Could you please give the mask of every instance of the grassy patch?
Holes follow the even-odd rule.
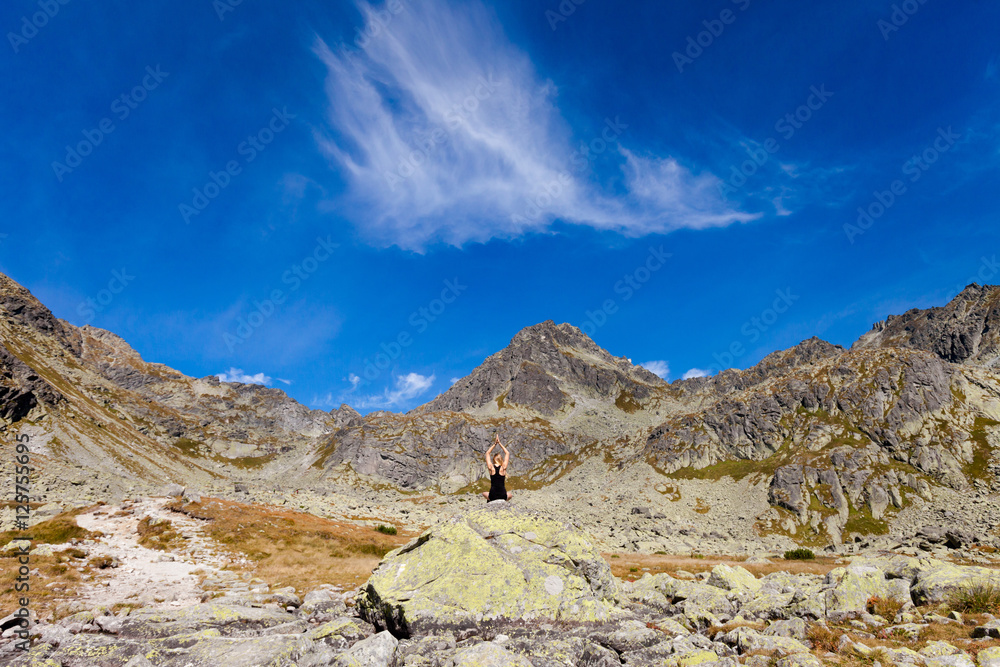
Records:
[[[903,606],[903,602],[891,599],[887,599],[875,596],[868,599],[866,603],[866,608],[868,612],[874,615],[881,616],[891,623]]]
[[[807,548],[797,548],[795,549],[786,551],[784,554],[784,560],[812,560],[816,558],[814,552]]]
[[[355,586],[367,579],[372,570],[387,552],[402,545],[413,535],[397,529],[397,535],[385,534],[369,526],[323,518],[282,508],[238,503],[214,498],[203,498],[201,503],[174,503],[168,508],[206,521],[204,528],[207,535],[229,551],[246,557],[251,563],[239,567],[273,585],[290,585],[301,591],[310,590],[323,583]]]
[[[973,461],[963,466],[966,476],[976,479],[987,480],[991,478],[988,468],[992,452],[987,436],[987,428],[1000,425],[998,421],[981,417],[977,417],[970,435],[973,441]]]
[[[711,509],[711,507],[705,503],[701,498],[696,498],[696,504],[692,511],[701,514],[707,514]]]
[[[173,446],[183,454],[187,456],[194,457],[200,456],[202,443],[198,441],[187,438],[180,438],[173,443]]]
[[[378,532],[387,535],[398,535],[398,530],[396,526],[388,526],[379,524],[375,529]]]
[[[852,511],[845,525],[843,532],[845,536],[855,532],[864,535],[881,535],[889,533],[889,526],[887,521],[883,519],[874,519],[868,507],[863,505],[859,510]]]
[[[183,543],[183,538],[173,527],[172,523],[165,519],[156,519],[146,516],[136,525],[139,536],[138,543],[144,547],[164,551],[169,551]]]
[[[79,508],[65,512],[37,524],[24,531],[7,531],[0,533],[0,546],[6,545],[10,541],[14,539],[26,539],[30,537],[33,541],[33,545],[42,544],[65,544],[74,539],[92,539],[98,535],[84,529],[76,523],[76,516],[92,509],[92,508]]]
[[[616,399],[615,404],[619,409],[629,414],[635,413],[643,408],[630,392],[622,390]]]
[[[984,581],[975,581],[968,586],[962,587],[953,593],[948,602],[948,606],[955,611],[977,614],[1000,614],[1000,587],[990,582]]]

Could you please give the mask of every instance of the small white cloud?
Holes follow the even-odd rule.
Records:
[[[669,365],[667,361],[659,360],[642,362],[639,366],[645,368],[666,381],[669,377]]]
[[[694,378],[707,377],[711,375],[711,372],[708,370],[696,368],[691,368],[683,374],[682,379],[690,379]]]
[[[293,384],[293,382],[294,381],[281,378],[276,378],[278,381],[284,384],[289,386]]]
[[[224,372],[216,375],[221,381],[228,382],[250,384],[256,384],[270,386],[272,382],[272,378],[263,373],[259,373],[252,375],[246,373],[241,369],[231,367],[228,372]]]
[[[450,379],[450,384],[452,385],[462,379],[458,377],[454,377]]]

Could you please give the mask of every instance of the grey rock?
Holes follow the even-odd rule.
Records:
[[[399,642],[389,631],[384,631],[358,642],[344,653],[338,656],[334,664],[338,667],[391,667],[395,661],[395,655]]]

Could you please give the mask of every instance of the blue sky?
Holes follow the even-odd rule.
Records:
[[[803,2],[747,0],[611,3],[592,0],[481,2],[394,0],[387,4],[181,0],[169,3],[14,1],[3,4],[0,121],[0,270],[29,288],[61,318],[118,332],[144,356],[195,376],[218,374],[271,384],[313,407],[406,410],[434,397],[529,325],[550,319],[583,327],[603,348],[646,364],[667,378],[743,366],[814,335],[846,346],[885,315],[946,302],[968,282],[1000,283],[997,169],[1000,159],[1000,6],[982,2]]]

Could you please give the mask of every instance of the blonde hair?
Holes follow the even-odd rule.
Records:
[[[502,465],[502,456],[498,453],[494,455],[493,460],[494,466],[498,466]]]

